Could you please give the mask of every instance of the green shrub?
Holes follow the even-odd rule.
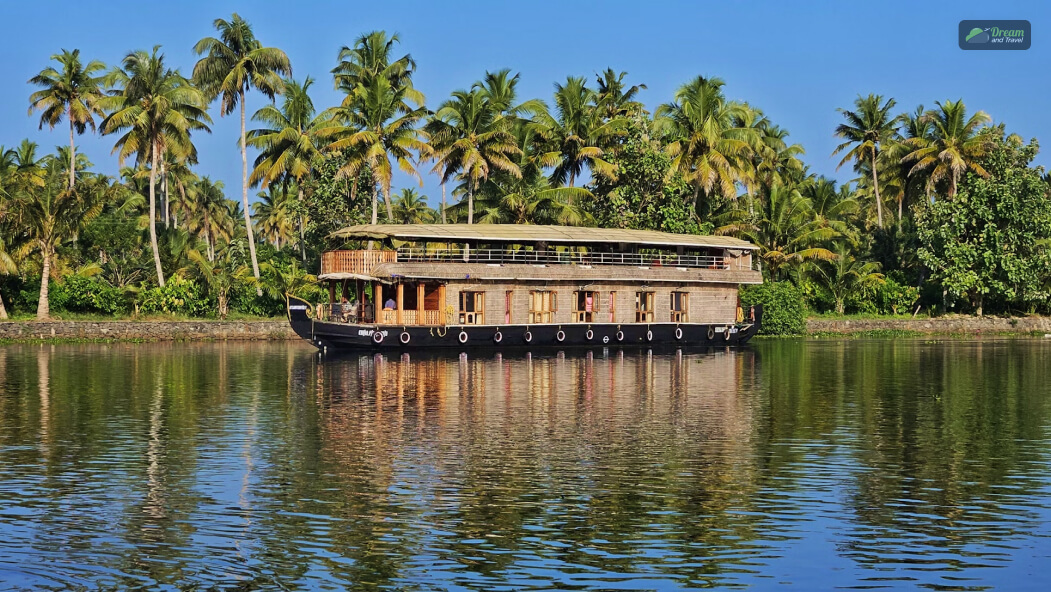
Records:
[[[22,278],[16,275],[0,275],[0,298],[2,298],[9,314],[15,311],[25,311],[23,298],[21,293],[24,289],[26,285]]]
[[[847,313],[856,313],[878,315],[898,315],[910,313],[919,298],[919,292],[916,288],[906,284],[903,276],[898,270],[886,275],[884,283],[876,287],[871,294],[853,293],[848,295],[845,302]]]
[[[206,291],[194,281],[176,276],[172,276],[163,288],[159,287],[144,288],[139,294],[137,300],[139,312],[145,314],[154,314],[159,313],[203,317],[216,309],[211,304]]]
[[[878,288],[874,299],[881,313],[886,314],[909,314],[919,298],[919,290],[915,287],[908,285],[899,270],[886,275],[885,283]]]
[[[35,312],[38,303],[39,295],[40,280],[39,276],[34,277],[30,276],[20,281],[13,283],[9,301],[14,309],[23,312]],[[13,279],[13,276],[8,276],[8,279]]]
[[[61,283],[53,286],[52,296],[48,296],[52,306],[72,312],[79,312],[113,314],[127,311],[127,302],[121,289],[114,287],[99,279],[76,276],[69,276]]]
[[[802,293],[796,286],[789,282],[770,282],[756,286],[748,286],[742,289],[740,295],[742,306],[746,309],[754,304],[763,304],[762,324],[759,334],[776,335],[796,335],[805,333],[807,310]]]
[[[263,317],[276,317],[283,316],[285,312],[285,302],[272,297],[265,292],[262,296],[257,295],[256,288],[249,284],[245,283],[236,285],[230,290],[230,309],[248,315]]]

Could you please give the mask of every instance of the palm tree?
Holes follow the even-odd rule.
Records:
[[[289,80],[285,81],[285,100],[280,109],[273,105],[268,105],[253,114],[253,120],[265,123],[266,128],[251,130],[248,135],[249,144],[261,150],[249,180],[253,185],[258,184],[265,189],[275,182],[294,182],[298,192],[298,202],[303,203],[303,183],[312,171],[312,163],[321,156],[321,145],[320,130],[329,122],[330,112],[325,112],[315,118],[315,107],[307,92],[314,80],[308,76],[302,84]],[[303,215],[298,215],[301,257],[306,261],[304,224]]]
[[[581,206],[583,200],[595,197],[587,188],[553,186],[544,175],[531,175],[526,179],[505,178],[498,181],[492,179],[482,187],[476,202],[478,213],[477,222],[484,224],[549,224],[571,226],[587,225],[593,222],[592,218]],[[466,202],[462,201],[449,209],[452,214],[461,214]]]
[[[835,135],[846,140],[835,149],[833,156],[845,150],[850,149],[838,165],[840,167],[848,161],[854,161],[856,170],[860,168],[862,161],[867,160],[871,171],[872,184],[877,210],[877,223],[880,228],[884,228],[882,202],[879,191],[878,174],[878,156],[883,145],[892,142],[896,135],[899,118],[890,116],[890,111],[897,103],[892,97],[884,101],[881,95],[870,94],[866,97],[859,96],[855,101],[856,112],[838,108],[848,122],[837,125]]]
[[[883,274],[879,273],[880,267],[879,263],[867,261],[859,261],[851,255],[849,247],[843,243],[837,243],[834,249],[835,257],[831,260],[819,262],[814,265],[815,274],[819,281],[829,289],[835,301],[836,313],[842,315],[845,311],[845,299],[848,294],[859,292],[865,294],[885,282]]]
[[[308,273],[293,260],[286,268],[272,263],[264,263],[264,269],[267,273],[267,277],[263,287],[272,298],[284,300],[286,295],[297,295],[312,288],[317,282],[316,277]]]
[[[494,72],[487,71],[483,79],[474,83],[470,89],[480,93],[491,110],[500,117],[507,120],[508,128],[514,136],[516,143],[520,150],[525,150],[531,147],[521,140],[537,137],[535,130],[525,133],[533,115],[546,111],[546,107],[543,102],[537,99],[528,100],[522,103],[517,103],[517,86],[521,78],[518,73],[512,74],[510,69],[505,68]],[[446,184],[443,180],[440,184],[442,191],[442,222],[446,223]],[[433,113],[425,129],[441,128],[444,124]],[[439,152],[437,143],[432,137],[428,154],[431,159],[435,158]],[[440,166],[436,169],[440,179],[446,178],[444,168]],[[467,213],[465,209],[461,217],[466,217]]]
[[[10,252],[5,243],[7,239],[6,236],[0,236],[0,275],[10,275],[18,272],[17,266]],[[6,320],[9,318],[3,300],[2,294],[0,294],[0,320]],[[4,211],[0,208],[0,212]]]
[[[434,172],[440,173],[443,184],[458,173],[467,182],[468,206],[467,218],[469,224],[473,224],[473,198],[479,184],[486,181],[493,170],[498,170],[516,178],[521,178],[521,171],[512,159],[522,154],[510,130],[511,120],[502,116],[487,100],[485,94],[477,89],[469,91],[459,90],[454,92],[451,99],[440,105],[427,129],[435,162]]]
[[[62,161],[64,168],[63,174],[68,177],[70,162],[74,163],[74,182],[79,179],[94,165],[83,152],[79,152],[72,154],[69,146],[60,145],[55,147],[54,156],[58,158]]]
[[[200,275],[216,297],[218,314],[220,319],[225,319],[229,311],[229,292],[236,284],[246,281],[250,276],[250,270],[245,266],[237,266],[233,259],[231,248],[225,248],[216,256],[207,257],[195,249],[188,252],[188,258],[196,267]]]
[[[13,215],[11,211],[13,204],[12,198],[16,193],[14,172],[16,167],[14,151],[0,145],[0,275],[7,275],[17,273],[17,265],[12,255],[13,249],[12,238],[17,234],[13,222]],[[8,314],[4,305],[2,294],[0,294],[0,320],[8,320]]]
[[[195,183],[190,192],[193,199],[191,207],[192,215],[187,216],[187,230],[205,241],[209,261],[214,261],[216,257],[216,245],[220,239],[228,242],[232,239],[234,226],[234,218],[223,192],[223,183],[219,181],[213,182],[209,177],[204,176]]]
[[[906,204],[915,203],[924,196],[927,179],[925,178],[926,171],[908,174],[912,166],[904,159],[917,148],[929,146],[933,138],[933,127],[929,119],[924,116],[926,112],[923,105],[919,105],[913,112],[900,115],[902,139],[893,142],[882,154],[887,158],[887,163],[882,165],[882,169],[893,171],[894,180],[898,186],[898,221],[901,225]]]
[[[196,182],[197,176],[190,167],[191,163],[188,159],[182,158],[170,151],[165,151],[161,159],[161,185],[165,206],[165,221],[166,227],[170,223],[175,228],[179,228],[179,215],[183,214],[184,223],[190,206],[189,188]],[[174,186],[174,198],[171,194]]]
[[[954,101],[936,102],[938,109],[928,111],[923,117],[923,123],[930,126],[930,136],[916,136],[905,140],[912,151],[903,158],[903,162],[914,163],[909,172],[910,177],[924,172],[928,174],[926,186],[928,194],[932,194],[939,183],[948,182],[947,197],[951,199],[956,196],[959,180],[968,169],[983,178],[989,175],[978,161],[986,154],[993,144],[992,137],[984,132],[983,127],[991,121],[991,116],[980,110],[967,119],[965,106],[962,100]]]
[[[353,47],[343,46],[338,55],[339,64],[332,71],[336,87],[348,95],[354,94],[360,89],[367,88],[374,78],[386,78],[396,87],[412,87],[412,78],[416,65],[410,54],[392,60],[392,54],[396,45],[400,42],[400,37],[396,34],[388,36],[385,31],[376,30],[363,35],[356,40]],[[417,104],[423,104],[424,97],[418,91],[414,91],[408,99]]]
[[[196,150],[191,141],[191,133],[198,130],[210,132],[206,122],[210,123],[203,94],[176,70],[165,67],[163,54],[158,54],[159,46],[154,46],[152,53],[137,51],[128,54],[122,62],[122,66],[110,75],[119,88],[103,100],[103,106],[111,113],[101,124],[103,134],[124,133],[118,139],[114,149],[122,166],[127,158],[134,155],[139,164],[150,162],[149,195],[150,217],[150,235],[159,287],[165,285],[156,234],[156,180],[159,169],[159,159],[166,150],[184,159],[195,160]]]
[[[429,223],[434,220],[434,211],[427,205],[426,196],[420,195],[414,188],[403,188],[394,199],[393,209],[395,217],[390,221],[402,224],[418,224]]]
[[[643,104],[635,99],[640,91],[648,87],[644,84],[633,85],[629,87],[624,82],[627,72],[616,73],[612,68],[608,68],[596,76],[597,88],[595,99],[595,103],[602,117],[607,121],[620,117],[632,117],[642,114],[644,110]]]
[[[11,150],[9,158],[10,162],[8,176],[9,182],[15,189],[24,191],[34,187],[43,187],[45,183],[47,156],[38,158],[37,153],[39,145],[24,138],[17,148]]]
[[[666,151],[672,159],[671,171],[681,174],[694,188],[694,210],[699,206],[701,193],[709,197],[717,192],[729,199],[736,199],[736,184],[743,180],[748,166],[747,160],[752,156],[756,137],[755,129],[740,124],[750,114],[747,105],[726,99],[722,90],[725,81],[717,78],[698,77],[678,89],[673,102],[660,105],[656,112],[655,126],[667,139]]]
[[[31,184],[21,187],[13,206],[23,231],[30,240],[22,247],[22,255],[36,249],[41,255],[41,284],[37,312],[37,320],[47,320],[49,316],[49,280],[57,246],[63,241],[77,235],[85,225],[102,212],[106,198],[110,196],[107,187],[84,187],[74,190],[64,184],[63,165],[56,159],[45,159],[42,176],[45,180],[42,185]],[[107,185],[106,180],[100,180],[100,185]]]
[[[248,174],[245,114],[245,95],[248,90],[254,88],[272,100],[284,89],[281,75],[291,76],[292,72],[290,61],[284,52],[277,48],[265,47],[256,39],[249,23],[240,17],[237,13],[233,13],[231,21],[216,19],[212,25],[219,33],[219,38],[205,37],[192,48],[196,55],[208,54],[198,61],[194,68],[193,79],[211,101],[220,96],[221,116],[230,115],[236,107],[240,105],[240,142],[242,161],[242,198],[245,227],[247,234],[254,277],[258,280],[260,274],[249,211],[248,196]]]
[[[717,234],[740,236],[760,247],[760,255],[771,278],[777,280],[784,279],[788,269],[808,260],[832,260],[836,255],[819,244],[824,241],[837,236],[837,231],[822,224],[815,215],[810,201],[801,195],[798,189],[778,184],[770,188],[765,207],[753,217],[740,210],[735,211],[731,222],[717,229]]]
[[[103,76],[98,75],[107,68],[101,61],[94,60],[82,65],[79,48],[69,52],[63,48],[62,53],[53,55],[51,59],[60,65],[60,70],[49,66],[27,82],[42,88],[30,96],[30,115],[35,110],[42,111],[39,128],[46,124],[52,129],[66,117],[69,123],[69,187],[73,188],[75,183],[76,157],[74,134],[83,134],[88,126],[95,131],[95,116],[104,116],[100,104],[103,94],[101,88]]]
[[[342,153],[345,161],[339,172],[340,179],[350,177],[356,180],[362,167],[369,166],[375,182],[382,188],[388,219],[393,218],[390,188],[393,173],[392,158],[404,173],[420,178],[413,164],[412,153],[426,151],[426,146],[416,125],[427,113],[422,107],[424,96],[411,85],[415,64],[408,54],[391,62],[391,52],[399,39],[397,35],[388,36],[384,31],[374,31],[359,38],[353,48],[343,47],[339,55],[340,63],[333,71],[336,86],[347,94],[341,105],[334,112],[334,123],[320,133],[333,139],[328,148]],[[378,221],[377,198],[373,195],[372,224]]]
[[[256,194],[259,199],[256,203],[252,204],[253,216],[260,234],[264,239],[272,241],[277,249],[281,249],[282,241],[287,241],[291,233],[291,227],[288,194],[284,192],[278,193],[272,185],[269,190]]]
[[[615,167],[604,159],[605,149],[612,145],[613,139],[626,123],[624,117],[616,117],[607,121],[602,116],[601,110],[595,107],[596,96],[594,91],[587,87],[583,77],[568,77],[565,84],[556,84],[554,97],[555,113],[551,114],[547,109],[541,109],[534,116],[535,127],[550,151],[560,153],[560,158],[553,168],[551,178],[553,183],[573,187],[576,179],[587,168],[591,173],[609,177],[615,176]]]

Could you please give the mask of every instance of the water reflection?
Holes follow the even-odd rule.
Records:
[[[685,588],[759,585],[974,588],[996,585],[1021,588],[1048,553],[1048,389],[1042,379],[1051,349],[1039,340],[980,342],[763,342],[743,351],[593,351],[445,356],[365,355],[323,360],[298,344],[0,346],[0,587],[49,588],[211,587],[268,588]]]

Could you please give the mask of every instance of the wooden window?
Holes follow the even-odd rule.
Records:
[[[671,321],[677,323],[683,323],[688,322],[689,301],[687,292],[681,292],[677,291],[671,293]]]
[[[531,291],[529,299],[529,310],[528,321],[530,324],[545,323],[551,323],[553,320],[553,313],[557,311],[557,293],[552,291]]]
[[[460,306],[459,323],[465,325],[479,325],[484,324],[484,292],[472,291],[464,291],[460,293]]]
[[[578,291],[574,293],[574,300],[575,306],[573,318],[575,322],[594,322],[595,314],[599,311],[600,305],[600,293],[596,291]]]
[[[505,324],[511,324],[511,319],[512,315],[511,311],[512,305],[513,291],[509,290],[505,292]]]
[[[609,294],[608,306],[607,306],[609,313],[609,322],[612,323],[616,322],[615,319],[615,314],[616,292],[612,290]]]
[[[655,292],[637,292],[635,297],[636,315],[636,323],[651,323],[654,319],[654,310]]]

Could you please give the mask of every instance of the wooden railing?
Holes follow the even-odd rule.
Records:
[[[684,267],[725,270],[731,268],[731,261],[740,266],[742,260],[718,255],[621,253],[562,251],[543,251],[496,249],[471,249],[466,252],[458,249],[425,250],[403,247],[397,250],[397,259],[401,262],[421,262],[425,263],[438,262],[504,264],[548,264],[603,265]]]
[[[374,267],[379,264],[397,262],[397,255],[396,251],[368,250],[336,250],[322,253],[321,270],[321,275],[336,273],[348,273],[362,275],[370,275]]]
[[[416,326],[420,325],[427,326],[440,326],[444,325],[444,316],[441,311],[433,310],[428,310],[420,311],[414,309],[410,310],[402,310],[400,323],[398,319],[399,310],[383,310],[380,322],[380,324],[395,325]]]

